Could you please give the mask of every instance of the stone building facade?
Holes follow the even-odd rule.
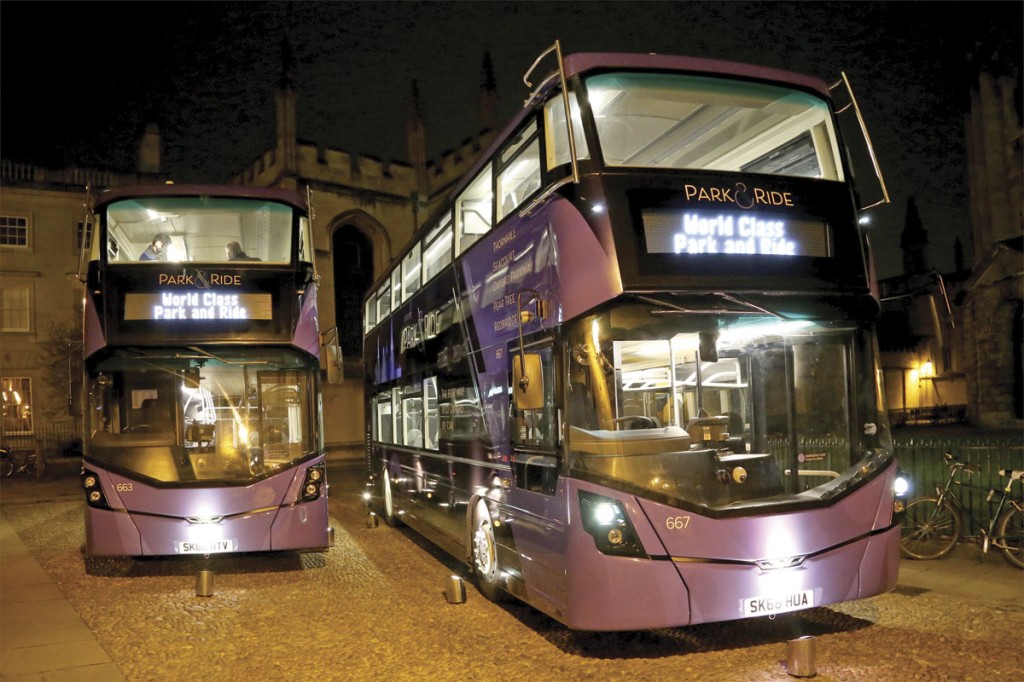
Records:
[[[345,342],[345,380],[338,384],[325,384],[324,407],[327,445],[338,456],[357,456],[363,448],[362,296],[494,138],[495,93],[486,62],[480,98],[481,132],[434,162],[426,158],[425,132],[415,87],[406,128],[410,162],[398,163],[324,147],[297,139],[298,98],[286,70],[276,92],[276,138],[265,152],[226,183],[309,190],[314,212],[315,265],[319,276],[320,329],[328,338],[336,332]],[[79,245],[85,218],[86,186],[97,192],[107,187],[163,182],[171,178],[161,173],[160,131],[151,123],[139,139],[138,171],[124,174],[78,169],[56,171],[4,161],[0,186],[0,289],[3,293],[3,328],[0,336],[0,378],[4,382],[5,416],[2,432],[6,440],[40,434],[44,424],[57,423],[73,435],[81,421],[69,399],[75,392],[77,365],[61,383],[47,367],[56,330],[80,319],[82,290],[78,281]]]
[[[1024,135],[1021,124],[1021,111],[1015,93],[1020,86],[1020,73],[983,70],[971,94],[971,107],[966,123],[968,172],[975,257],[960,305],[965,330],[966,368],[968,376],[968,415],[971,423],[982,427],[1021,430],[1024,426],[1024,296],[1024,207],[1021,202],[1024,191]]]

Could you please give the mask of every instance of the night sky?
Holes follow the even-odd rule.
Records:
[[[326,146],[406,162],[405,126],[413,80],[418,82],[431,159],[477,133],[483,54],[490,53],[496,75],[502,126],[527,95],[521,76],[542,50],[560,38],[564,51],[638,51],[706,57],[761,64],[816,76],[831,84],[846,70],[867,121],[894,203],[873,213],[872,231],[882,277],[901,273],[899,238],[909,197],[914,196],[929,237],[931,263],[946,272],[953,268],[953,240],[961,238],[970,264],[971,251],[962,127],[970,84],[967,58],[975,44],[1000,33],[1015,37],[1014,58],[1019,65],[1022,2],[382,2],[31,2],[4,0],[0,5],[0,153],[5,160],[55,168],[72,166],[133,170],[137,137],[147,120],[159,123],[166,144],[165,169],[178,181],[220,181],[243,168],[274,143],[274,93],[280,73],[281,37],[287,37],[295,54],[299,138]]]

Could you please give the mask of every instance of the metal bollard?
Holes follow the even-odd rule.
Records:
[[[208,597],[213,595],[214,591],[214,573],[209,570],[199,570],[196,575],[196,596]]]
[[[366,528],[377,528],[379,524],[379,519],[377,515],[373,512],[369,512],[366,521]]]
[[[447,602],[451,604],[460,604],[466,602],[466,590],[464,582],[462,578],[453,574],[446,580],[445,595]]]
[[[803,636],[787,642],[787,670],[790,675],[796,677],[814,677],[816,673],[815,646],[815,638],[811,636]]]
[[[335,530],[333,526],[329,526],[328,531],[328,543],[331,547],[335,546]]]

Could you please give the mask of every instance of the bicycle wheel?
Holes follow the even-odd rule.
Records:
[[[1012,565],[1018,568],[1024,569],[1024,511],[1012,506],[1009,510],[1003,513],[997,525],[997,535],[994,539],[994,543],[1002,552],[1006,560]]]
[[[952,550],[960,538],[962,529],[962,520],[959,513],[950,503],[945,501],[940,506],[938,498],[927,497],[914,499],[908,504],[904,518],[901,534],[901,552],[909,558],[924,560],[941,558]]]

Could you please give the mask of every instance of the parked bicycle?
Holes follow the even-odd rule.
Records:
[[[1015,481],[1024,487],[1024,470],[1001,469],[999,474],[1009,480],[1001,490],[990,490],[986,501],[997,502],[987,524],[981,523],[961,500],[955,487],[963,485],[962,476],[970,476],[979,470],[977,466],[957,460],[949,451],[943,458],[950,471],[944,487],[936,489],[936,496],[918,497],[907,505],[902,527],[901,550],[905,556],[915,559],[936,559],[947,555],[963,537],[965,513],[979,528],[979,539],[983,553],[987,553],[990,547],[998,548],[1009,563],[1024,570],[1024,503],[1011,496]]]
[[[16,473],[36,474],[36,453],[29,451],[10,451],[5,448],[0,448],[0,474],[4,477],[9,477]]]

